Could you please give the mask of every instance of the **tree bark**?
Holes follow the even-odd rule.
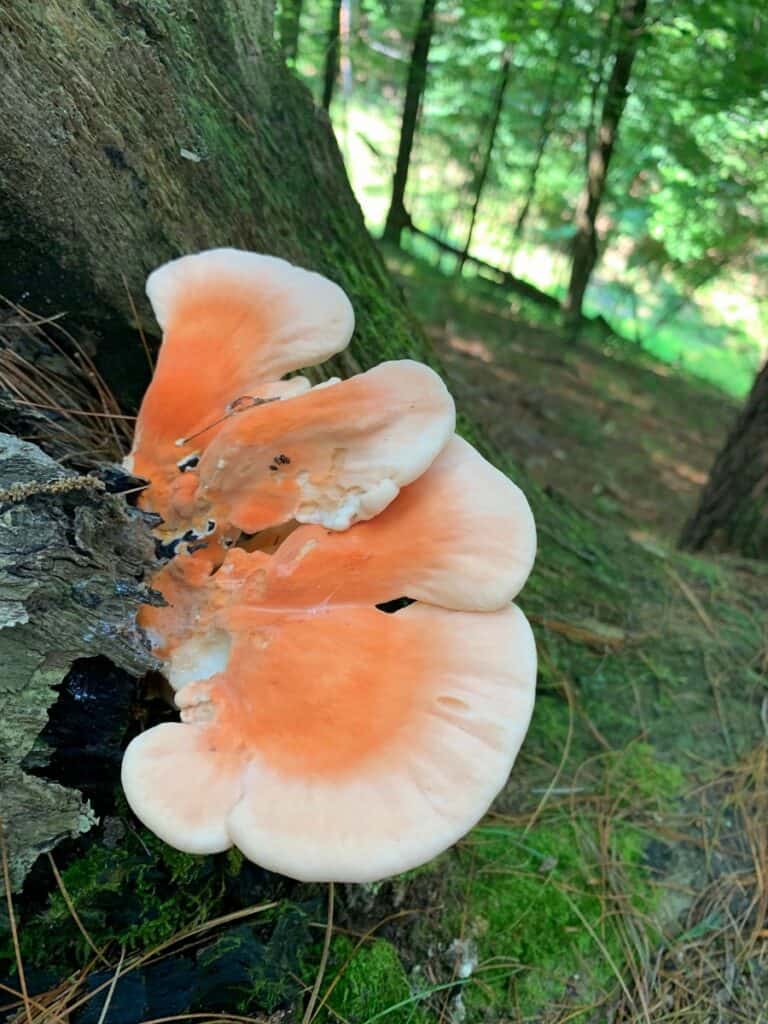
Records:
[[[329,110],[331,103],[339,70],[340,46],[340,28],[341,0],[331,0],[330,9],[330,17],[327,34],[323,82],[322,105],[325,110]]]
[[[303,0],[283,0],[281,7],[279,22],[279,29],[281,48],[286,61],[292,64],[296,61],[298,54],[300,27]]]
[[[158,264],[184,253],[222,244],[273,253],[328,275],[348,291],[357,315],[354,345],[328,372],[353,372],[385,359],[406,356],[431,361],[424,337],[405,307],[365,229],[327,119],[287,69],[273,42],[272,9],[269,0],[202,0],[187,17],[154,0],[117,4],[102,0],[51,0],[43,4],[6,0],[0,16],[0,293],[43,315],[67,313],[66,327],[89,347],[114,390],[128,403],[138,402],[148,377],[146,358],[135,329],[134,304],[153,345],[158,334],[142,292],[146,274]],[[36,855],[62,837],[87,827],[93,816],[77,794],[25,773],[20,764],[36,744],[59,683],[74,658],[102,655],[140,675],[150,662],[132,623],[138,603],[146,597],[139,584],[144,556],[137,553],[133,519],[118,499],[81,489],[58,499],[34,497],[0,505],[0,720],[0,809],[10,847],[14,883],[18,883]],[[23,480],[56,479],[64,472],[56,463],[21,460],[12,450],[0,488]]]
[[[350,355],[340,368],[363,368],[390,356],[428,357],[427,347],[367,233],[327,119],[288,70],[273,45],[271,0],[202,0],[187,19],[176,15],[172,6],[144,0],[118,5],[102,0],[52,0],[43,5],[7,0],[0,12],[0,293],[44,315],[66,313],[69,329],[93,342],[99,367],[124,400],[136,404],[148,379],[146,359],[136,333],[131,297],[152,343],[158,332],[143,294],[146,273],[169,258],[220,244],[273,253],[328,275],[346,289],[356,310],[357,328]]]
[[[681,547],[693,550],[708,548],[735,552],[748,557],[768,559],[768,363],[758,375],[745,405],[715,462],[695,513],[684,527],[680,540]]]
[[[385,240],[399,246],[403,229],[408,226],[410,219],[405,208],[405,193],[413,144],[421,101],[426,84],[428,57],[434,25],[434,14],[437,0],[424,0],[415,36],[409,68],[395,171],[393,178],[392,194],[383,234]]]
[[[125,670],[140,675],[155,665],[133,621],[140,602],[152,599],[140,578],[154,560],[154,546],[137,510],[129,509],[123,500],[105,493],[97,480],[64,469],[34,445],[0,433],[0,659],[3,667],[0,685],[0,817],[7,842],[11,883],[16,888],[40,852],[50,849],[63,838],[87,831],[95,820],[93,811],[77,791],[39,777],[50,754],[38,740],[48,721],[48,713],[57,696],[55,689],[76,659],[103,655]]]
[[[511,62],[511,55],[506,51],[502,59],[497,87],[495,94],[485,150],[473,183],[473,190],[474,196],[471,211],[469,228],[458,266],[459,274],[467,259],[470,249],[480,203],[489,171],[499,123],[503,107],[505,93],[508,85]]]
[[[618,0],[621,4],[620,17],[620,36],[605,94],[597,136],[589,154],[585,188],[577,204],[575,215],[576,232],[573,243],[571,276],[564,308],[568,319],[575,324],[579,322],[585,293],[597,260],[598,252],[597,218],[605,192],[609,168],[628,94],[628,85],[639,42],[647,0]]]

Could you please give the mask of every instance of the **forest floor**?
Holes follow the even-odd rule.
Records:
[[[540,658],[539,694],[532,726],[508,786],[485,821],[458,846],[422,869],[380,885],[336,887],[327,963],[322,964],[329,892],[325,887],[291,884],[244,863],[235,853],[200,859],[173,852],[135,824],[122,804],[105,820],[97,844],[60,856],[61,878],[49,897],[19,911],[20,949],[37,1002],[9,1019],[87,1024],[133,1024],[153,1020],[340,1022],[344,1024],[461,1024],[465,1022],[755,1024],[768,1020],[768,566],[733,558],[683,555],[673,546],[736,407],[732,400],[617,341],[583,339],[575,346],[556,331],[528,325],[499,289],[476,282],[454,282],[404,257],[392,265],[426,328],[460,406],[484,430],[502,465],[528,491],[538,521],[540,550],[536,568],[519,601],[535,628]]]

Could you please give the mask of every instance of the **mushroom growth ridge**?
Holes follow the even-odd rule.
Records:
[[[204,855],[237,846],[249,860],[300,880],[359,882],[380,879],[424,863],[458,840],[481,818],[505,783],[528,727],[534,700],[537,653],[524,614],[512,602],[531,570],[537,542],[532,514],[523,493],[455,432],[454,406],[440,378],[430,368],[408,360],[385,363],[345,381],[305,386],[279,376],[338,351],[351,336],[352,309],[337,285],[282,261],[233,250],[215,250],[174,261],[150,275],[148,293],[165,334],[157,370],[139,415],[131,468],[149,479],[141,504],[163,517],[157,533],[171,557],[151,581],[168,604],[144,609],[139,618],[174,690],[182,721],[158,725],[135,737],[125,752],[122,775],[127,800],[145,825],[175,848]],[[204,352],[207,344],[228,369],[191,384],[195,400],[177,423],[161,397],[192,375],[186,351]],[[196,447],[186,463],[179,456],[179,439]]]

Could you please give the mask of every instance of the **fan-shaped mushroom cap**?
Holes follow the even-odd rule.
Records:
[[[505,781],[527,729],[533,703],[536,653],[527,620],[515,606],[495,613],[459,613],[417,604],[391,615],[364,607],[332,607],[288,613],[238,606],[216,620],[230,630],[231,648],[224,671],[182,687],[177,696],[184,722],[160,725],[131,742],[123,763],[123,785],[129,802],[142,821],[170,844],[191,852],[215,852],[235,843],[250,858],[263,866],[303,880],[370,881],[422,864],[458,839],[482,816]]]
[[[526,731],[533,703],[536,670],[535,647],[524,615],[515,607],[502,607],[522,584],[534,558],[535,534],[528,506],[520,492],[465,442],[455,437],[426,472],[380,515],[339,534],[313,525],[296,527],[271,556],[265,550],[232,548],[217,573],[192,558],[179,558],[164,569],[158,584],[170,605],[146,609],[141,620],[166,664],[183,723],[161,726],[137,738],[128,748],[123,773],[126,796],[139,817],[170,844],[195,852],[219,850],[233,842],[258,863],[301,879],[359,881],[383,877],[426,861],[456,840],[479,819],[504,783]],[[389,616],[373,606],[404,593],[432,603],[415,604]],[[217,779],[209,792],[182,780]]]
[[[333,386],[319,386],[293,400],[248,409],[227,422],[207,448],[190,477],[199,482],[195,493],[190,489],[168,514],[168,525],[194,523],[201,532],[206,522],[213,521],[220,527],[231,524],[248,534],[295,519],[300,522],[318,523],[335,530],[345,530],[351,523],[375,516],[393,500],[401,487],[410,483],[426,470],[453,434],[455,415],[453,401],[439,376],[423,364],[404,360],[385,363]]]
[[[133,449],[127,461],[133,472],[152,481],[147,503],[163,514],[164,490],[174,482],[179,460],[199,455],[215,436],[229,404],[245,395],[267,399],[292,396],[310,387],[306,380],[278,381],[286,373],[321,362],[347,346],[355,323],[352,308],[342,289],[317,273],[307,271],[274,257],[231,249],[216,249],[174,260],[151,273],[146,289],[164,334],[154,375],[139,412]],[[184,450],[176,442],[202,431],[195,445]]]
[[[531,511],[523,492],[460,437],[455,435],[427,471],[407,488],[380,515],[345,532],[331,534],[317,526],[303,526],[293,531],[277,550],[269,566],[269,599],[278,606],[321,604],[332,594],[335,602],[364,602],[381,604],[403,596],[457,610],[488,611],[500,609],[516,596],[530,573],[536,553],[536,529]]]

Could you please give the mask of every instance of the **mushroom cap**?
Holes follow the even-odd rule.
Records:
[[[180,524],[215,522],[219,528],[232,525],[248,534],[294,520],[305,523],[319,523],[333,530],[345,530],[354,522],[374,517],[396,497],[401,487],[412,482],[427,469],[452,436],[455,423],[454,403],[439,375],[426,366],[410,360],[385,362],[370,370],[330,386],[319,386],[293,400],[252,408],[232,418],[210,443],[191,476],[199,480],[193,504],[184,502],[176,510]]]
[[[463,439],[455,434],[426,472],[402,491],[397,499],[376,517],[345,532],[331,533],[318,526],[303,526],[292,531],[277,549],[268,569],[270,601],[279,606],[306,606],[323,603],[332,589],[335,601],[381,604],[404,596],[455,610],[492,611],[508,605],[521,589],[533,566],[537,546],[534,518],[523,492]]]
[[[122,777],[127,799],[139,817],[170,844],[191,852],[214,852],[234,843],[255,862],[302,880],[368,881],[405,870],[428,860],[464,834],[484,813],[505,782],[526,731],[534,701],[536,658],[533,638],[525,617],[515,606],[503,607],[530,570],[536,538],[528,506],[520,492],[465,442],[454,437],[423,476],[403,489],[397,501],[375,518],[338,533],[316,526],[295,527],[272,556],[255,543],[250,551],[233,548],[215,573],[193,558],[179,557],[163,570],[159,585],[170,605],[146,609],[141,620],[166,664],[183,722],[159,726],[133,740],[126,753]],[[373,606],[406,593],[423,600],[390,615]]]
[[[217,852],[235,843],[246,856],[265,867],[304,881],[368,882],[407,870],[432,858],[467,832],[482,816],[506,780],[527,729],[533,705],[536,664],[534,641],[524,615],[514,606],[492,613],[454,612],[417,603],[391,616],[372,608],[332,607],[289,613],[239,608],[230,621],[232,644],[224,671],[184,686],[177,695],[183,722],[159,725],[133,740],[124,757],[122,779],[127,799],[138,816],[166,842],[189,853]]]
[[[126,461],[131,471],[153,482],[144,503],[163,514],[165,490],[175,480],[179,460],[196,452],[198,456],[216,435],[229,404],[244,396],[264,398],[290,397],[310,387],[306,380],[280,382],[282,375],[321,362],[345,348],[352,335],[355,315],[343,289],[319,274],[296,267],[278,258],[223,247],[176,259],[155,270],[147,280],[147,293],[164,334],[155,372],[139,412],[133,449]],[[202,432],[193,447],[181,451],[176,442]]]

